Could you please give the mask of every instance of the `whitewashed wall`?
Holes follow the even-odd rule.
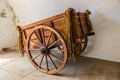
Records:
[[[83,0],[8,0],[10,5],[12,6],[14,11],[18,17],[19,21],[19,23],[16,23],[22,26],[23,25],[28,24],[32,22],[46,18],[50,16],[64,12],[64,10],[70,7],[72,7],[76,9],[78,11],[85,11],[83,10],[88,9],[92,11],[91,19],[93,23],[94,30],[96,33],[96,35],[90,38],[89,41],[89,45],[85,52],[82,55],[86,56],[91,57],[102,59],[115,61],[120,62],[120,42],[119,44],[120,38],[120,0]],[[7,40],[9,44],[9,40]],[[7,37],[5,38],[7,39]]]
[[[4,47],[8,47],[16,45],[17,41],[16,35],[17,37],[15,25],[14,19],[15,20],[14,14],[11,9],[7,2],[4,0],[0,0],[0,50]]]

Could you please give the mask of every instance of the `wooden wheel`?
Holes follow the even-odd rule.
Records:
[[[87,46],[87,40],[88,42],[87,36],[85,36],[79,39],[81,40],[77,43],[76,43],[74,47],[75,53],[76,58],[84,51]],[[81,49],[81,50],[80,51],[80,49]]]
[[[27,45],[25,46],[27,46],[26,50],[27,48],[28,57],[30,61],[34,66],[36,68],[40,71],[44,73],[50,74],[54,74],[59,72],[59,71],[63,69],[67,61],[67,48],[65,42],[63,38],[60,34],[59,32],[58,32],[54,29],[48,26],[42,25],[38,26],[36,26],[30,33],[27,39]]]

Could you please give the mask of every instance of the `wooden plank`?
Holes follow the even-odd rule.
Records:
[[[22,25],[22,29],[27,29],[38,25],[43,24],[47,22],[53,21],[57,19],[63,18],[64,16],[63,12],[62,14],[57,15],[44,19],[30,24],[23,26]]]
[[[65,24],[65,22],[64,18],[62,18],[53,22],[54,26],[54,27],[59,26],[61,26]]]

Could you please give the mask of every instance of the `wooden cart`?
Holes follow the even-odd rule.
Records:
[[[66,33],[66,29],[67,25],[65,19],[65,13],[61,13],[63,14],[56,15],[46,19],[35,22],[24,26],[20,27],[21,31],[22,41],[24,51],[27,52],[28,57],[30,61],[33,65],[35,68],[44,73],[50,74],[54,74],[59,72],[59,71],[63,69],[63,68],[66,64],[69,53],[67,44]],[[88,12],[83,13],[77,12],[74,13],[77,20],[78,20],[77,24],[78,23],[81,30],[80,32],[82,36],[81,35],[79,39],[75,39],[76,43],[79,43],[81,46],[81,54],[84,51],[87,45],[87,37],[94,34],[93,30],[91,28],[91,23],[89,23],[89,20],[86,21],[90,12],[86,11]],[[85,33],[85,28],[87,31],[87,33]],[[4,48],[4,50],[7,49],[9,48]],[[77,49],[76,45],[75,48],[76,49]]]

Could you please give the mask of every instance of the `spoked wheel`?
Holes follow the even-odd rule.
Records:
[[[42,25],[38,26],[36,26],[30,33],[27,39],[27,49],[28,57],[30,61],[34,66],[36,68],[40,71],[44,73],[50,74],[54,74],[59,72],[59,71],[63,69],[67,61],[67,48],[64,40],[62,36],[54,29],[48,26]]]
[[[75,53],[76,58],[84,51],[87,46],[87,42],[88,42],[87,36],[83,36],[85,37],[80,38],[80,42],[76,43],[74,47]]]

